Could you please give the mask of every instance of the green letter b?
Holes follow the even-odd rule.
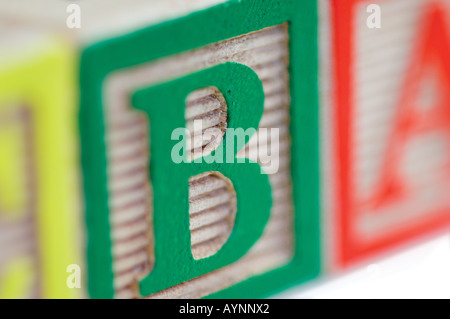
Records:
[[[171,139],[173,130],[185,126],[185,100],[189,93],[200,88],[214,86],[223,94],[228,108],[228,128],[257,129],[263,112],[264,98],[262,84],[255,72],[246,66],[235,63],[224,63],[196,73],[168,82],[138,91],[133,97],[133,106],[147,114],[150,124],[150,179],[153,190],[154,215],[155,263],[153,270],[139,282],[141,296],[146,296],[205,274],[233,263],[246,254],[262,234],[269,217],[272,203],[271,191],[268,176],[261,173],[260,165],[247,159],[242,163],[226,163],[226,152],[232,152],[234,156],[243,145],[235,145],[231,150],[226,147],[227,134],[226,132],[221,146],[225,151],[221,163],[211,161],[174,163],[171,156],[172,149],[176,142]],[[211,171],[220,172],[232,182],[236,193],[237,209],[234,227],[228,240],[218,252],[212,256],[198,260],[192,257],[189,224],[189,177]],[[246,142],[251,137],[247,135]]]

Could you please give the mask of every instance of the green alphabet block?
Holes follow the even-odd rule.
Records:
[[[88,240],[87,254],[89,295],[94,298],[135,297],[170,297],[255,298],[264,297],[317,276],[320,270],[319,195],[317,1],[233,0],[188,15],[93,44],[83,51],[81,61],[81,111],[80,115]],[[173,159],[174,149],[173,130],[187,126],[187,121],[198,119],[201,112],[203,122],[220,128],[224,134],[220,146],[197,162],[186,160],[176,163]],[[262,163],[246,158],[228,164],[226,154],[234,159],[244,149],[253,147],[252,141],[258,134],[249,133],[241,143],[229,146],[229,129],[256,129],[277,128],[280,132],[280,167],[272,174],[265,174]],[[192,107],[188,97],[192,92],[213,87],[221,93],[198,97]],[[218,243],[222,244],[214,254],[202,258],[201,253]],[[231,223],[230,235],[213,237],[215,228],[219,235]],[[235,212],[224,219],[215,220],[229,210]],[[225,178],[205,178],[211,173]],[[227,154],[218,153],[221,145]],[[213,157],[222,159],[214,163]]]

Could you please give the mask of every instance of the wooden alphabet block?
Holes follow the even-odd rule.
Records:
[[[450,133],[450,1],[404,0],[376,1],[381,10],[381,26],[373,26],[368,8],[372,1],[329,1],[331,12],[331,34],[334,39],[334,44],[331,50],[333,58],[333,87],[336,93],[331,100],[334,111],[334,122],[332,131],[336,137],[333,143],[335,182],[334,204],[335,220],[333,233],[337,234],[335,247],[335,262],[341,266],[346,266],[367,258],[405,242],[450,227],[450,199],[448,195],[450,176],[450,156],[449,151]]]
[[[66,48],[67,44],[48,36],[21,31],[14,27],[2,24],[0,46],[0,213],[0,298],[70,298],[79,296],[78,291],[69,289],[66,284],[68,264],[80,263],[79,255],[80,239],[77,235],[80,227],[76,208],[79,200],[77,196],[76,155],[76,115],[74,85],[74,54]]]
[[[308,144],[317,137],[315,108],[302,108],[301,100],[314,104],[315,93],[306,93],[311,84],[289,82],[303,71],[315,77],[315,47],[299,48],[307,34],[300,29],[316,26],[314,19],[300,20],[300,14],[315,8],[312,4],[302,7],[292,0],[281,5],[271,1],[258,4],[248,1],[232,1],[188,16],[91,46],[82,54],[81,77],[82,138],[86,155],[84,160],[89,234],[88,261],[90,265],[90,292],[93,297],[249,297],[263,296],[280,288],[315,275],[318,271],[317,220],[306,221],[317,213],[316,149]],[[246,149],[256,162],[229,163],[223,158],[211,164],[191,162],[175,163],[171,155],[177,141],[172,134],[176,128],[195,126],[194,120],[199,120],[205,130],[210,128],[227,129],[223,135],[225,141],[230,129],[275,128],[280,130],[279,147],[280,170],[270,175],[262,174],[257,151],[261,144],[268,144],[267,138],[248,142]],[[310,125],[302,128],[297,121],[303,117]],[[226,152],[238,152],[241,148],[226,148]],[[307,179],[311,182],[309,191],[303,187]],[[309,234],[303,243],[298,239]],[[207,148],[200,140],[200,149]],[[191,149],[197,149],[195,139]],[[298,165],[302,158],[305,166]]]

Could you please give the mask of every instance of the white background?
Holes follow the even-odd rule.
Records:
[[[289,290],[274,297],[277,298],[365,298],[441,298],[450,299],[450,235],[441,235],[416,246],[378,260],[374,263],[359,267],[343,275],[325,278]]]

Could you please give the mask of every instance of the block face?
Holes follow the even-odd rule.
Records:
[[[59,42],[45,38],[39,45],[32,41],[19,45],[16,51],[9,46],[0,60],[0,147],[2,154],[1,160],[0,237],[0,279],[1,283],[0,296],[7,298],[69,298],[78,296],[77,292],[68,288],[66,284],[66,269],[68,265],[81,262],[77,257],[75,245],[76,240],[74,228],[79,227],[76,223],[76,192],[75,165],[74,128],[73,82],[73,58]]]
[[[335,41],[334,50],[336,100],[336,172],[337,188],[336,196],[337,227],[341,227],[341,234],[338,240],[338,263],[342,265],[353,263],[407,240],[435,231],[450,224],[450,201],[446,195],[449,187],[450,157],[448,153],[450,104],[448,99],[450,72],[449,1],[415,1],[394,0],[377,2],[382,10],[382,28],[370,29],[366,25],[368,1],[332,2]]]
[[[266,228],[267,235],[258,243],[254,253],[250,253],[242,262],[237,262],[232,268],[223,270],[223,274],[213,274],[217,276],[229,278],[223,285],[238,282],[257,267],[262,272],[288,263],[292,255],[292,203],[290,179],[288,124],[289,111],[287,27],[285,25],[266,29],[221,42],[179,55],[165,58],[165,62],[155,62],[138,70],[120,71],[110,77],[107,81],[106,89],[111,108],[110,136],[130,136],[126,133],[131,130],[135,131],[137,126],[132,117],[136,118],[141,115],[130,114],[131,124],[120,131],[116,127],[115,119],[123,123],[129,113],[133,113],[127,101],[119,98],[130,94],[133,90],[158,81],[162,70],[168,70],[163,74],[169,78],[177,78],[179,74],[190,73],[226,61],[240,62],[249,66],[259,74],[268,98],[267,106],[259,127],[278,128],[285,134],[280,136],[280,171],[270,176],[274,187],[273,192],[274,199],[273,218]],[[112,192],[112,202],[113,216],[130,216],[130,201],[124,203],[124,198],[131,198],[135,201],[136,188],[141,184],[141,179],[131,186],[116,171],[124,171],[122,167],[128,163],[135,163],[137,157],[128,154],[140,154],[144,157],[141,163],[147,164],[148,142],[144,134],[141,139],[134,137],[130,139],[136,147],[130,148],[130,143],[123,143],[118,146],[110,145],[109,152],[112,184],[109,189],[117,192],[118,183],[129,185],[118,197]],[[201,109],[201,99],[187,106],[185,114],[187,128],[193,131],[193,119],[202,120],[204,129],[221,128],[220,114],[211,113],[208,109],[192,118],[188,114],[196,107]],[[190,196],[190,207],[192,216],[210,214],[217,205],[207,203],[207,197],[212,202],[220,203],[222,192],[215,193],[210,191],[201,197]],[[194,256],[196,250],[208,244],[208,236],[219,239],[222,228],[217,223],[200,227],[191,234],[191,241],[196,242],[192,247]],[[121,259],[120,265],[125,264],[130,265],[129,260],[141,260],[142,248],[151,245],[151,240],[142,243],[135,249],[121,250],[122,244],[120,239],[112,250],[117,252],[116,259]],[[124,297],[130,290],[122,279],[127,275],[130,280],[127,285],[133,284],[135,280],[130,276],[131,268],[125,269],[119,266],[120,274],[115,277],[115,282],[121,283],[116,292],[119,297]],[[206,275],[192,281],[206,291],[219,288],[219,284]],[[140,195],[143,202],[151,196],[151,185],[146,176],[137,171],[130,179],[135,179],[139,175],[145,179],[150,193]],[[253,150],[251,158],[258,162],[255,149],[258,143],[253,141],[241,152]],[[184,295],[170,293],[173,289],[164,292],[164,296],[195,296],[196,291],[183,292],[190,294]],[[148,214],[147,220],[153,220],[152,208],[141,209],[142,214]],[[143,118],[142,132],[150,124]],[[113,233],[122,228],[122,223],[113,229]],[[183,65],[185,60],[197,62]],[[149,263],[155,257],[150,255],[147,259]],[[143,222],[138,219],[139,229]],[[230,48],[234,45],[234,51],[230,53]],[[261,139],[260,144],[269,142]],[[199,205],[203,206],[200,210],[195,207]],[[128,257],[122,259],[121,254]],[[148,227],[143,230],[148,231]]]
[[[295,0],[281,4],[271,1],[255,4],[250,1],[231,1],[225,4],[122,37],[99,43],[87,49],[82,58],[81,90],[82,98],[81,120],[87,213],[89,282],[90,295],[95,298],[164,297],[260,297],[317,275],[319,267],[318,217],[317,116],[317,56],[314,31],[317,26],[314,3],[299,5]],[[150,111],[149,115],[134,109],[138,103],[141,110],[147,108],[154,91],[174,87],[174,94],[184,87],[184,77],[200,77],[227,66],[227,62],[247,67],[257,80],[255,89],[249,90],[252,80],[234,91],[255,98],[249,105],[258,101],[258,94],[264,95],[265,101],[261,108],[261,117],[252,128],[280,128],[280,167],[277,173],[263,177],[271,191],[270,217],[262,234],[239,261],[225,262],[230,243],[246,237],[239,237],[240,221],[251,212],[242,210],[246,188],[236,182],[237,175],[229,168],[224,176],[231,179],[237,195],[236,224],[229,239],[217,253],[206,258],[192,258],[192,239],[198,246],[216,231],[220,239],[221,228],[202,227],[205,235],[190,234],[186,241],[180,239],[191,255],[184,264],[161,266],[171,252],[169,247],[162,251],[168,229],[163,229],[161,209],[168,204],[160,199],[162,194],[167,194],[163,184],[172,185],[177,179],[175,165],[171,170],[169,140],[159,141],[165,135],[157,128],[190,127],[192,118],[201,119],[208,128],[222,128],[220,114],[214,112],[214,106],[201,102],[202,97],[187,106],[184,100],[190,92],[216,84],[202,81],[185,94],[182,105],[175,100],[166,104],[167,119],[159,119]],[[196,185],[189,178],[179,177],[179,187],[173,200],[179,208],[174,208],[180,219],[166,221],[181,233],[189,232],[188,205],[188,190]],[[219,89],[228,104],[228,125],[233,125],[241,116],[237,115],[231,89],[235,83],[223,84]],[[208,203],[221,200],[219,192],[213,192],[204,203],[205,219],[214,218],[221,213]],[[157,273],[163,278],[169,267],[181,267],[170,274],[183,279],[170,278],[171,285],[150,278]],[[259,162],[255,147],[265,141],[249,141],[245,149],[252,160]],[[203,174],[205,168],[184,164]],[[312,82],[301,81],[305,73]],[[209,31],[201,34],[195,31],[200,28]],[[137,91],[137,103],[130,100]],[[221,172],[221,165],[209,170]],[[191,201],[191,210],[196,205],[194,196]],[[302,45],[306,40],[311,43],[306,49]],[[266,196],[262,196],[260,205],[264,204]],[[137,239],[131,246],[130,238]]]

